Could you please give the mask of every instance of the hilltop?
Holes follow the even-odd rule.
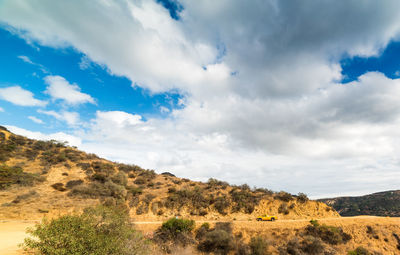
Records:
[[[198,182],[183,178],[179,178],[168,172],[157,174],[154,170],[144,169],[136,165],[121,164],[100,158],[93,154],[86,153],[58,141],[40,141],[13,134],[1,126],[0,131],[0,219],[39,219],[45,216],[55,216],[81,210],[86,207],[100,203],[111,204],[124,204],[129,208],[130,216],[136,220],[162,220],[172,216],[182,216],[196,219],[227,220],[246,220],[253,219],[260,214],[273,214],[282,219],[290,219],[332,217],[339,217],[338,213],[324,203],[310,200],[303,194],[294,196],[286,192],[273,192],[267,189],[252,189],[246,184],[235,186],[222,181],[211,179],[207,182]]]
[[[322,199],[317,200],[327,204],[331,206],[338,211],[340,215],[345,216],[370,215],[383,216],[400,217],[400,190],[394,190],[390,191],[379,192],[367,195],[362,196],[346,197],[341,197]]]

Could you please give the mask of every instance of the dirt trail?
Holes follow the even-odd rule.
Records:
[[[22,254],[22,250],[18,246],[18,244],[22,243],[25,237],[27,237],[26,228],[34,226],[37,221],[0,220],[0,255],[15,255]],[[235,230],[240,231],[247,231],[254,232],[281,229],[296,229],[301,228],[309,224],[309,219],[300,219],[296,220],[280,220],[273,222],[242,221],[232,221]],[[318,219],[320,223],[344,227],[351,225],[382,224],[380,225],[391,224],[400,225],[400,218],[379,217],[373,216],[359,216],[355,217],[328,218]],[[163,223],[160,221],[153,222],[145,221],[135,222],[135,224],[137,229],[143,231],[145,235],[149,235]],[[200,225],[204,222],[208,222],[212,224],[218,221],[196,221],[196,225]]]

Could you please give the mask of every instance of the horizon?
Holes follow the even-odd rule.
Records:
[[[246,3],[235,1],[214,3],[179,0],[98,1],[94,3],[74,1],[60,3],[53,1],[4,0],[0,2],[0,123],[14,133],[34,139],[68,141],[69,145],[112,161],[133,164],[162,173],[168,171],[180,177],[200,181],[216,178],[234,184],[246,184],[278,191],[284,190],[294,194],[302,192],[314,199],[342,196],[355,196],[400,189],[397,183],[400,177],[399,133],[400,114],[400,17],[397,13],[400,2],[392,0],[379,3],[374,1],[338,3],[334,1],[317,2],[309,1]]]

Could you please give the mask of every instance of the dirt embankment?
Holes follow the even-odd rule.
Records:
[[[353,237],[348,243],[334,246],[334,249],[338,252],[335,254],[346,254],[350,251],[361,245],[371,251],[379,252],[385,255],[392,255],[400,253],[397,247],[398,243],[393,233],[400,235],[400,218],[377,217],[371,216],[357,216],[359,217],[326,218],[318,219],[319,223],[334,226],[341,227],[344,231]],[[247,241],[253,236],[261,236],[270,242],[270,251],[274,254],[278,253],[277,248],[299,235],[304,228],[309,224],[309,219],[298,219],[296,220],[279,220],[275,222],[240,221],[231,221],[235,233],[242,233],[243,239]],[[4,221],[0,223],[0,255],[10,255],[23,254],[18,244],[22,243],[26,235],[25,231],[27,227],[34,226],[35,221]],[[145,235],[150,237],[155,230],[161,225],[162,221],[151,222],[136,222],[136,228],[144,233]],[[206,221],[197,221],[197,227]],[[373,233],[368,233],[368,227],[372,228]],[[208,221],[212,226],[216,221]]]

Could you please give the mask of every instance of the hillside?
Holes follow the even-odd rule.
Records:
[[[157,174],[152,170],[144,169],[138,166],[116,163],[100,158],[93,154],[89,154],[55,141],[39,141],[30,139],[10,133],[7,129],[0,127],[0,219],[39,219],[45,216],[55,216],[81,210],[86,207],[100,203],[111,204],[124,204],[129,208],[130,216],[136,220],[163,220],[173,216],[183,216],[195,219],[228,220],[253,220],[258,214],[275,214],[282,219],[288,219],[334,217],[339,216],[335,210],[321,202],[311,201],[303,194],[295,196],[285,192],[275,192],[265,189],[252,189],[247,185],[236,186],[220,181],[212,179],[204,183],[176,177],[170,173]]]
[[[322,199],[318,200],[327,204],[332,207],[339,212],[340,215],[345,216],[368,215],[400,217],[400,190],[395,190],[391,191],[380,192],[362,196],[350,197],[342,197]]]

